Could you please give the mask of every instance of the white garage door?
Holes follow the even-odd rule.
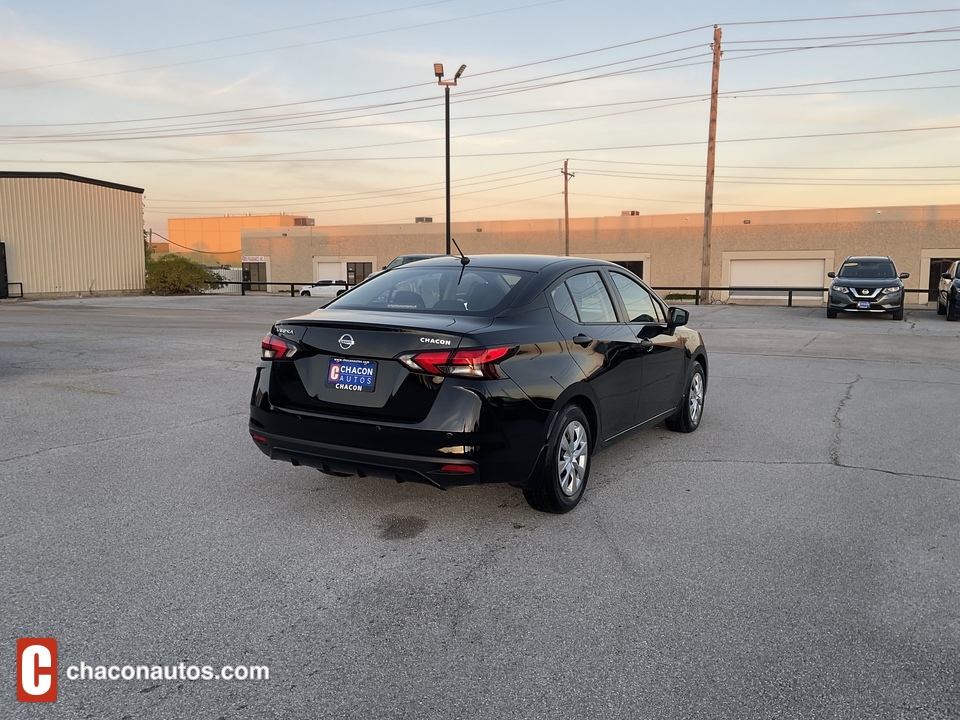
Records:
[[[729,287],[813,287],[822,288],[824,283],[826,260],[821,258],[807,259],[731,259]],[[731,299],[743,298],[783,297],[784,293],[772,291],[739,290],[730,292]],[[796,292],[793,297],[819,299],[823,296],[823,292]]]
[[[341,280],[346,279],[344,274],[343,263],[339,262],[333,262],[322,259],[314,258],[314,280]]]

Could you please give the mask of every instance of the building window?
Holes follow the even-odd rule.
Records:
[[[643,261],[635,260],[614,260],[615,263],[634,273],[638,277],[643,278]]]
[[[350,287],[362,281],[373,272],[373,266],[372,262],[346,262],[347,274],[347,282]]]

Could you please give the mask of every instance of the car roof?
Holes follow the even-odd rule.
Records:
[[[491,254],[466,256],[470,259],[469,265],[473,267],[496,269],[511,269],[537,272],[549,268],[557,270],[580,267],[586,264],[616,266],[608,261],[579,257],[527,254]],[[441,266],[460,265],[460,257],[451,255],[444,255],[420,261],[418,266]]]
[[[844,260],[844,263],[849,262],[866,262],[889,261],[893,262],[889,256],[850,256]]]

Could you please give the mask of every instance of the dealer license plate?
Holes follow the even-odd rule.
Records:
[[[377,362],[368,360],[354,360],[339,358],[331,358],[325,384],[327,388],[349,392],[374,392],[377,368]]]
[[[860,301],[857,306],[861,309],[869,309],[870,307],[870,303],[865,301]]]

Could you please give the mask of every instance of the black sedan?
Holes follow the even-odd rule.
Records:
[[[262,356],[251,397],[250,433],[257,446],[271,458],[316,468],[327,474],[369,476],[428,483],[440,488],[479,483],[507,483],[522,489],[531,507],[560,514],[578,505],[587,484],[592,454],[631,431],[662,423],[676,432],[694,432],[701,421],[708,376],[707,353],[699,333],[686,327],[688,312],[667,306],[636,276],[614,263],[579,258],[507,255],[464,258],[444,256],[400,267],[366,281],[311,314],[280,321],[262,341]]]

